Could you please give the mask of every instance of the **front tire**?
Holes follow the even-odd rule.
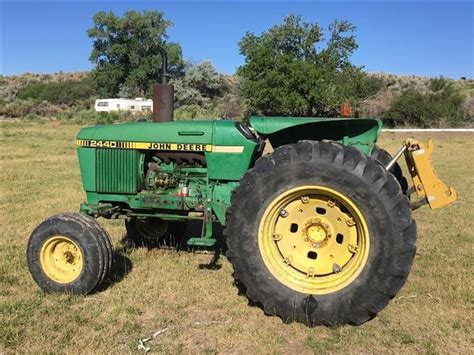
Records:
[[[283,146],[257,161],[254,167],[242,178],[240,186],[234,190],[227,218],[225,234],[227,238],[228,257],[234,267],[234,277],[245,286],[248,298],[262,305],[266,314],[279,316],[286,322],[298,321],[311,326],[322,324],[335,326],[348,323],[360,324],[372,318],[388,304],[405,282],[411,267],[415,249],[416,225],[412,218],[409,202],[394,177],[386,173],[379,163],[354,148],[331,142],[302,141],[296,144]]]
[[[32,233],[28,242],[27,253],[28,267],[33,278],[43,291],[48,293],[57,292],[64,292],[78,294],[89,294],[98,288],[110,271],[112,264],[112,247],[108,234],[93,218],[77,213],[63,213],[49,218],[40,224]]]

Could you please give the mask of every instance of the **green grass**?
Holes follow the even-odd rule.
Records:
[[[474,138],[472,134],[435,134],[434,160],[439,176],[457,188],[460,201],[444,209],[432,211],[425,207],[413,213],[418,223],[418,256],[406,286],[377,318],[359,327],[348,326],[337,329],[322,327],[310,329],[300,324],[284,325],[279,318],[265,316],[260,308],[249,306],[247,300],[233,284],[232,267],[224,257],[219,259],[217,268],[202,268],[212,262],[213,254],[203,252],[178,252],[168,249],[152,250],[140,249],[124,251],[121,266],[127,266],[129,271],[123,278],[103,291],[86,297],[66,295],[44,295],[32,280],[26,266],[25,251],[29,235],[36,225],[49,216],[66,211],[77,211],[80,203],[84,200],[73,139],[80,126],[64,125],[53,122],[0,122],[0,352],[137,352],[138,340],[166,327],[170,329],[148,343],[152,351],[214,354],[218,352],[303,353],[339,352],[442,353],[470,353],[473,348],[473,228],[474,213],[471,206],[474,200],[473,186]],[[125,231],[121,222],[100,221],[110,232],[115,246],[119,247]],[[379,143],[393,154],[400,145],[404,135],[385,134]]]

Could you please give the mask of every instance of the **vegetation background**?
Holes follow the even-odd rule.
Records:
[[[245,61],[234,75],[225,75],[217,72],[211,62],[191,63],[183,58],[180,44],[169,41],[167,30],[173,24],[159,11],[130,11],[120,17],[111,12],[98,12],[93,19],[93,25],[87,32],[93,43],[90,59],[96,66],[91,72],[45,74],[25,74],[16,76],[0,77],[0,117],[7,118],[36,119],[49,118],[63,121],[108,123],[137,118],[128,113],[97,113],[93,109],[95,99],[116,97],[129,98],[141,97],[150,98],[152,83],[160,81],[161,63],[160,46],[166,49],[169,57],[170,81],[175,87],[175,119],[187,119],[232,118],[245,121],[250,115],[315,116],[338,117],[341,103],[348,100],[361,117],[380,117],[390,126],[427,127],[472,127],[474,123],[474,80],[466,78],[455,80],[441,77],[429,78],[410,76],[398,76],[382,73],[369,73],[351,63],[351,55],[357,50],[356,27],[347,21],[335,21],[326,29],[315,23],[303,22],[300,16],[290,15],[261,34],[246,33],[238,44]]]

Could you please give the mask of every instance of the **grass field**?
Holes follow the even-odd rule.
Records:
[[[260,308],[248,305],[247,300],[233,284],[232,267],[223,256],[213,265],[213,253],[168,250],[124,249],[121,242],[125,232],[123,222],[100,221],[108,230],[120,255],[115,280],[107,289],[87,297],[64,295],[44,295],[32,280],[27,269],[25,251],[29,235],[35,226],[49,216],[66,211],[76,211],[84,199],[73,138],[80,127],[52,122],[0,122],[0,145],[0,352],[137,352],[138,341],[165,327],[169,330],[147,343],[155,352],[242,353],[310,353],[314,352],[373,353],[474,353],[473,304],[473,230],[474,210],[470,207],[474,200],[474,134],[431,134],[435,141],[434,159],[439,175],[458,189],[458,202],[444,209],[432,211],[425,207],[413,213],[418,223],[418,255],[407,283],[399,294],[377,318],[359,327],[348,326],[337,329],[321,327],[311,329],[299,324],[284,325],[278,317],[266,317]],[[379,143],[393,154],[400,146],[403,136],[396,134],[384,134]]]

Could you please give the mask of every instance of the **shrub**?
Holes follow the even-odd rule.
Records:
[[[219,103],[217,107],[219,112],[219,117],[228,119],[232,119],[245,120],[247,113],[247,108],[245,104],[242,99],[237,95],[229,93],[222,97],[219,101]]]
[[[177,108],[174,112],[174,116],[175,120],[198,119],[209,119],[216,118],[220,115],[215,107],[207,109],[195,104],[193,105],[184,105]]]
[[[69,81],[57,82],[41,82],[32,84],[20,90],[17,95],[17,99],[32,99],[42,101],[47,101],[56,104],[65,104],[70,105],[75,104],[79,101],[90,99],[94,94],[95,92],[93,87],[89,80],[76,81],[70,80]]]
[[[60,106],[54,105],[46,101],[36,101],[31,99],[29,100],[16,100],[1,106],[0,107],[0,115],[14,118],[23,117],[29,114],[33,114],[44,117],[51,116],[55,116],[63,111],[64,107]]]
[[[429,86],[430,92],[424,93],[411,89],[403,91],[400,95],[395,98],[392,105],[385,115],[386,122],[392,126],[413,126],[426,128],[426,127],[449,126],[460,126],[468,119],[464,105],[464,96],[454,86],[452,82],[440,77],[439,79],[432,79]]]
[[[218,73],[210,61],[204,61],[196,65],[188,64],[184,76],[180,78],[171,80],[171,84],[173,84],[175,89],[175,99],[177,106],[189,106],[198,105],[207,109],[212,105],[212,101],[216,98],[221,97],[230,90],[229,84],[224,75]]]

